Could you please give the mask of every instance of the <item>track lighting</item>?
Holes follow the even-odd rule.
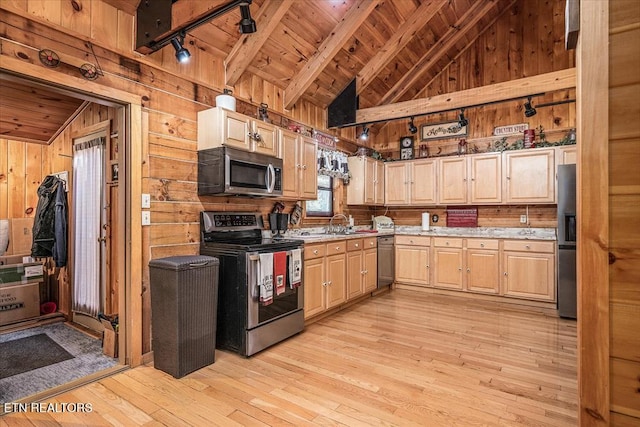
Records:
[[[536,110],[531,104],[531,97],[528,97],[527,100],[524,105],[525,110],[524,113],[526,117],[531,117],[535,115],[536,115],[537,111]]]
[[[176,51],[175,55],[178,62],[183,63],[188,62],[191,55],[189,51],[185,48],[183,46],[185,35],[181,34],[173,38],[172,38],[170,42]]]
[[[363,129],[362,133],[361,133],[359,138],[364,141],[368,140],[369,134],[369,128],[365,126]]]
[[[414,123],[414,117],[412,117],[410,118],[409,127],[409,131],[412,135],[413,134],[417,133],[417,129],[418,130]]]
[[[460,127],[464,127],[468,125],[468,119],[465,118],[464,113],[464,108],[460,109],[460,113],[458,117],[458,120]]]
[[[239,24],[240,33],[244,34],[255,33],[257,29],[255,20],[252,19],[249,6],[249,2],[247,2],[239,5],[241,16],[242,18]]]

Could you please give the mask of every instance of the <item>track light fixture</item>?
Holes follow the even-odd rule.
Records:
[[[460,126],[463,127],[468,125],[468,120],[464,115],[464,108],[460,108],[460,113],[458,117],[458,121]]]
[[[364,141],[368,140],[369,134],[369,128],[366,126],[364,126],[359,138]]]
[[[414,117],[412,117],[410,118],[409,127],[409,131],[412,135],[413,134],[417,133],[417,129],[418,130],[414,123]]]
[[[239,24],[240,33],[244,34],[255,33],[257,30],[256,23],[254,19],[252,19],[249,6],[249,2],[239,4],[241,16],[241,20]]]
[[[172,45],[176,51],[175,55],[177,60],[181,63],[185,63],[189,61],[190,56],[190,52],[185,48],[183,46],[185,35],[183,32],[170,40]]]
[[[529,96],[527,99],[527,103],[526,101],[524,105],[525,110],[524,113],[526,117],[530,117],[535,116],[537,112],[535,108],[531,105],[531,100],[533,99]]]

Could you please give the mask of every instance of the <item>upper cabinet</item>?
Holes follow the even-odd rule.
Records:
[[[504,186],[505,202],[509,204],[550,203],[555,203],[555,148],[546,148],[545,149],[523,150],[511,151],[504,153]]]
[[[463,204],[467,203],[467,157],[450,157],[439,159],[439,163],[438,199],[438,203],[444,205],[459,204]]]
[[[560,146],[556,148],[556,165],[576,164],[577,160],[577,147],[574,143],[574,145],[570,145]]]
[[[251,152],[256,152],[281,158],[279,150],[278,129],[275,125],[255,119],[233,111],[217,107],[198,112],[198,150],[224,146],[228,146]]]
[[[384,165],[382,162],[369,157],[360,156],[348,157],[349,170],[351,177],[347,190],[347,204],[356,205],[380,205],[384,204]]]
[[[311,138],[292,132],[280,129],[279,132],[280,152],[282,156],[284,166],[282,183],[283,189],[283,198],[315,200],[317,196],[317,142]]]
[[[436,174],[437,172],[435,159],[422,159],[405,162],[397,162],[387,163],[384,165],[385,173],[385,205],[408,205],[413,204],[420,205],[436,203]]]
[[[491,153],[487,154],[479,154],[468,157],[468,174],[469,178],[468,197],[468,201],[472,204],[494,204],[502,202],[502,157],[500,153]]]

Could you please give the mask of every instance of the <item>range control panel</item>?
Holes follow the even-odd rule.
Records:
[[[214,223],[217,228],[222,227],[255,226],[253,227],[257,226],[257,222],[256,218],[254,214],[215,214],[214,217]]]
[[[201,214],[201,224],[204,232],[223,231],[233,231],[263,229],[263,220],[261,215],[256,213],[224,212],[217,212],[203,211]]]

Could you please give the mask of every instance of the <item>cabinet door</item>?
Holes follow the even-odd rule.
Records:
[[[365,162],[364,187],[364,200],[365,204],[370,205],[375,205],[375,179],[376,161],[370,158],[366,158]]]
[[[226,110],[223,110],[222,127],[223,125],[223,144],[250,152],[252,148],[252,141],[249,137],[251,127],[249,118],[241,114]],[[218,124],[213,124],[211,125],[215,126]]]
[[[483,204],[500,203],[502,200],[502,157],[500,153],[485,155],[476,155],[469,157],[470,192],[469,196],[471,204]]]
[[[314,200],[317,198],[317,143],[313,139],[299,135],[298,148],[299,146],[299,158],[301,170],[299,188],[299,197],[303,199]]]
[[[410,163],[411,173],[410,171],[411,187],[410,185],[411,202],[415,204],[436,204],[436,199],[437,187],[436,183],[437,169],[435,160],[418,160]]]
[[[311,317],[324,311],[326,306],[325,299],[325,259],[324,257],[304,261],[304,315],[305,319]]]
[[[499,267],[499,252],[494,250],[474,250],[468,249],[466,256],[466,290],[472,292],[495,294],[499,293],[500,274]]]
[[[407,190],[408,186],[408,164],[405,162],[399,162],[395,163],[387,163],[384,165],[385,173],[385,204],[390,205],[405,205],[409,203]]]
[[[556,160],[556,165],[576,164],[577,156],[577,149],[576,145],[570,145],[568,146],[563,146],[557,147]]]
[[[462,249],[458,248],[448,248],[436,247],[433,249],[434,255],[433,286],[442,288],[462,290],[462,277],[463,279],[462,266],[463,260],[462,253]]]
[[[384,203],[385,180],[384,173],[384,163],[380,161],[375,161],[375,177],[374,181],[375,187],[374,203],[377,205],[383,205]]]
[[[347,198],[347,204],[352,205],[362,205],[365,203],[366,161],[366,157],[360,156],[350,156],[348,160],[349,171],[351,175],[350,183],[346,186]]]
[[[295,198],[299,196],[298,189],[300,179],[299,177],[301,169],[298,157],[298,143],[297,134],[282,131],[280,134],[280,151],[282,155],[283,164],[282,179],[283,197],[288,197]]]
[[[363,294],[362,284],[364,272],[363,267],[363,257],[362,250],[356,250],[354,251],[347,252],[347,277],[346,281],[347,289],[347,299],[355,298]]]
[[[439,160],[438,189],[438,201],[442,204],[464,204],[467,200],[467,177],[466,158],[444,158]]]
[[[555,258],[553,254],[533,253],[515,252],[505,251],[503,254],[503,266],[505,270],[503,277],[502,293],[506,296],[518,297],[529,299],[549,301],[555,301]]]
[[[377,290],[377,250],[374,248],[370,249],[365,249],[363,252],[363,262],[364,272],[363,279],[364,293],[368,293]]]
[[[336,255],[333,255],[326,258],[326,276],[327,280],[326,293],[326,308],[329,309],[341,304],[346,301],[346,259],[344,254],[340,254]]]
[[[555,149],[521,150],[508,152],[504,155],[505,167],[505,189],[506,203],[553,203],[555,199]]]
[[[429,248],[417,246],[396,246],[395,251],[395,274],[397,282],[426,286],[429,285]]]
[[[254,135],[257,134],[254,138],[254,151],[263,154],[276,157],[280,155],[278,148],[278,132],[277,127],[269,123],[258,121],[253,121],[252,124]]]

